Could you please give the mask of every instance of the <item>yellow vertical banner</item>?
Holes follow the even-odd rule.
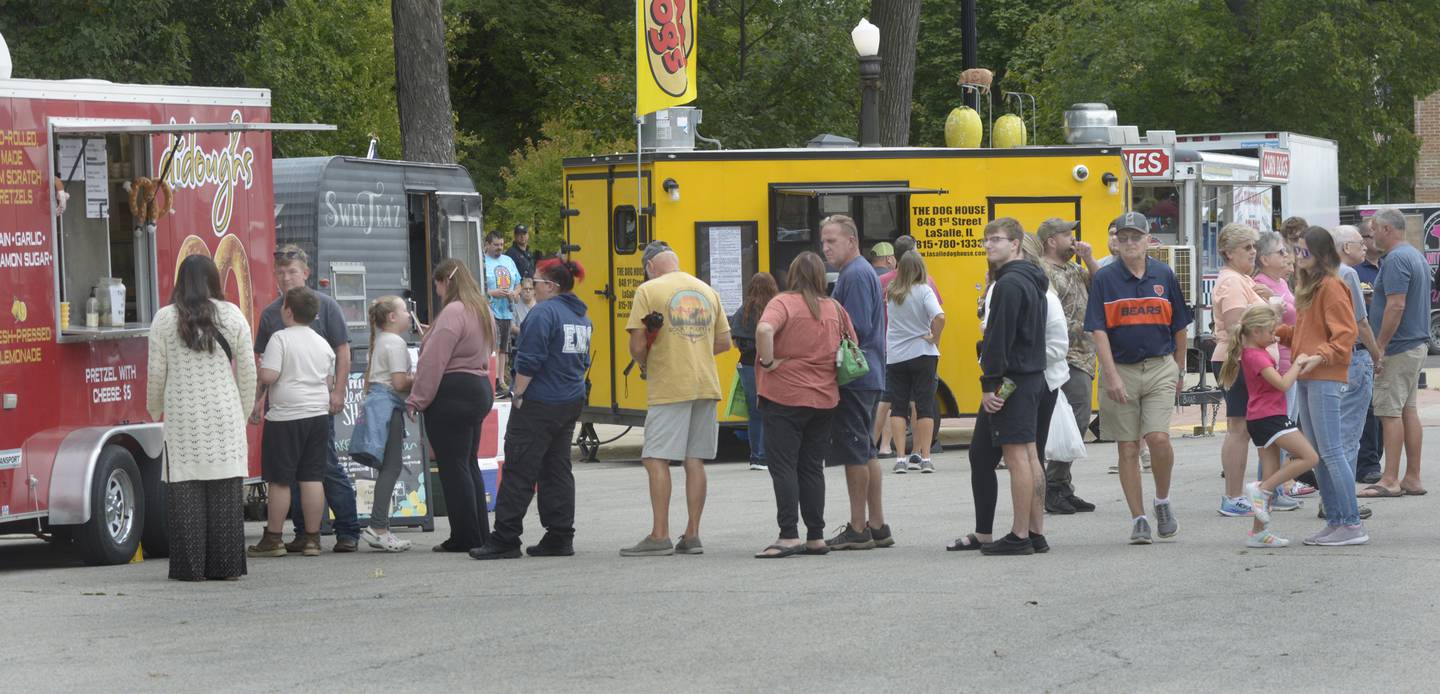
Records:
[[[688,103],[696,98],[697,55],[696,50],[695,0],[637,0],[637,42],[636,51],[637,115],[644,115],[672,106]]]

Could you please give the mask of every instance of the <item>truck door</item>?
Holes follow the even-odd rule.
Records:
[[[437,192],[435,196],[439,219],[435,227],[438,233],[438,247],[442,249],[443,257],[460,259],[476,277],[480,286],[484,287],[484,267],[481,257],[482,241],[481,237],[482,219],[479,193]]]
[[[565,182],[566,226],[565,233],[566,243],[579,249],[571,251],[570,256],[586,268],[587,278],[583,286],[577,287],[575,293],[587,305],[587,314],[593,325],[591,372],[588,377],[590,385],[587,407],[610,411],[615,405],[613,385],[617,374],[612,319],[616,294],[616,286],[611,260],[611,244],[609,226],[609,180],[607,172],[589,172],[568,174]]]
[[[635,289],[644,281],[643,249],[651,239],[651,218],[643,209],[649,202],[650,171],[642,170],[643,202],[637,206],[637,185],[634,171],[613,171],[610,181],[608,222],[612,261],[611,276],[615,295],[610,316],[611,349],[615,388],[611,395],[615,409],[643,413],[647,400],[645,385],[638,367],[630,367],[629,334],[625,328],[630,317]]]

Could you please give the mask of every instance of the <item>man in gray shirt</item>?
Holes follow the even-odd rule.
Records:
[[[1376,212],[1371,223],[1374,243],[1385,253],[1370,304],[1369,320],[1381,354],[1375,357],[1376,378],[1373,397],[1374,413],[1381,421],[1385,453],[1385,463],[1380,481],[1359,492],[1362,498],[1425,494],[1420,475],[1422,431],[1416,407],[1418,376],[1427,352],[1430,322],[1429,317],[1431,285],[1430,268],[1421,252],[1405,240],[1406,217],[1395,208],[1385,208]],[[1400,476],[1400,454],[1402,447],[1406,455],[1405,476]]]
[[[1342,224],[1330,232],[1342,262],[1338,273],[1350,290],[1358,329],[1357,342],[1354,346],[1348,372],[1348,386],[1341,394],[1341,439],[1344,444],[1345,458],[1353,467],[1357,465],[1361,436],[1371,402],[1374,384],[1374,363],[1371,357],[1380,353],[1368,320],[1368,312],[1363,298],[1362,285],[1354,266],[1366,260],[1364,241],[1357,227]]]

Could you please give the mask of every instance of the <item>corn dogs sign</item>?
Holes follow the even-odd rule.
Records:
[[[637,48],[636,52],[637,114],[648,114],[665,108],[690,102],[696,98],[696,34],[694,0],[637,0]]]

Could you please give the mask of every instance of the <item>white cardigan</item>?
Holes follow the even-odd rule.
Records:
[[[163,480],[173,482],[247,477],[249,457],[246,424],[255,399],[257,377],[251,329],[237,305],[216,300],[216,325],[233,350],[234,368],[218,343],[212,354],[189,349],[178,336],[178,313],[172,304],[161,308],[155,316],[149,338],[147,408],[153,421],[164,421],[166,452]]]

